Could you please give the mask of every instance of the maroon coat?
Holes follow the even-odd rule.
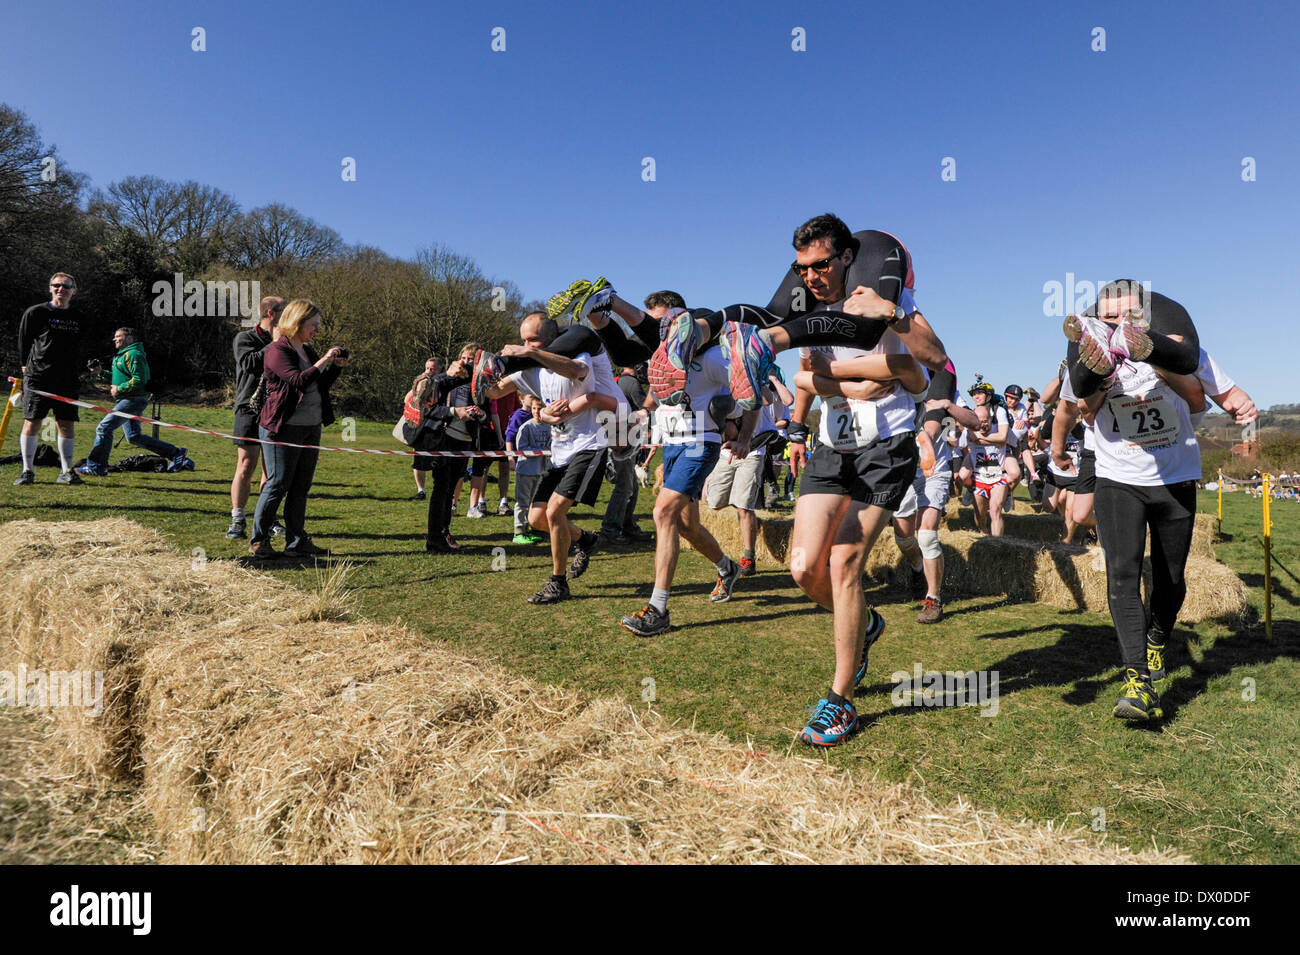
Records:
[[[266,383],[266,395],[259,418],[259,424],[273,434],[278,433],[295,412],[305,389],[315,380],[321,395],[322,425],[327,426],[335,420],[328,390],[341,373],[342,367],[333,363],[324,373],[314,366],[319,357],[309,344],[303,347],[310,361],[305,366],[289,338],[283,336],[265,348],[263,372]]]

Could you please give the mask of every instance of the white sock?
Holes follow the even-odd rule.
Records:
[[[244,508],[232,507],[231,512],[232,520],[240,521],[245,520],[245,512]]]
[[[22,467],[24,471],[34,471],[34,460],[38,444],[38,435],[34,434],[20,434],[19,438],[20,450],[22,458]]]
[[[721,575],[725,575],[731,571],[732,561],[724,554],[720,560],[714,564],[720,576]]]
[[[57,444],[62,468],[64,472],[70,471],[73,465],[75,450],[75,438],[69,438],[59,437]]]
[[[654,588],[649,603],[662,613],[666,612],[669,593],[667,589]]]

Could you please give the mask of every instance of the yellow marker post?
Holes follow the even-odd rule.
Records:
[[[1270,518],[1271,476],[1266,472],[1263,476],[1263,515],[1265,570],[1264,580],[1265,586],[1265,615],[1266,637],[1272,639],[1271,598],[1271,529],[1272,523]]]
[[[0,419],[0,446],[2,446],[7,435],[7,429],[11,418],[14,405],[14,397],[21,394],[22,390],[22,381],[20,379],[15,381],[11,390],[8,401],[6,399],[3,415]]]
[[[1222,511],[1223,489],[1223,473],[1220,468],[1218,471],[1218,489],[1217,493],[1218,497],[1218,530],[1222,532]]]

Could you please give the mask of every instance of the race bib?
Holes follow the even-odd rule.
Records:
[[[668,444],[681,442],[689,440],[694,435],[694,417],[692,413],[679,405],[662,405],[656,410],[657,425],[661,432],[662,443]]]
[[[982,483],[994,483],[1002,477],[1002,456],[993,451],[981,451],[976,453],[974,457],[975,473]]]
[[[877,411],[875,402],[840,397],[828,399],[825,410],[827,426],[826,432],[834,449],[838,451],[851,451],[865,448],[878,439]]]
[[[1117,433],[1126,444],[1150,450],[1170,446],[1176,442],[1179,429],[1178,413],[1166,392],[1159,390],[1142,397],[1121,395],[1107,399],[1113,418],[1112,433]]]

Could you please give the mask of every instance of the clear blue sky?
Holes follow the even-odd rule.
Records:
[[[1059,317],[1044,316],[1044,283],[1133,277],[1182,302],[1197,322],[1203,343],[1261,406],[1300,400],[1295,337],[1300,147],[1300,11],[1295,3],[775,3],[311,3],[65,3],[8,0],[0,40],[0,99],[27,112],[46,138],[99,187],[132,173],[198,180],[231,192],[246,209],[274,200],[291,205],[356,241],[405,257],[432,243],[445,243],[534,297],[545,297],[575,278],[604,274],[630,299],[665,286],[682,291],[691,304],[766,303],[792,257],[790,234],[806,217],[833,210],[855,229],[882,228],[903,238],[915,258],[918,302],[947,344],[965,387],[978,370],[997,385],[1046,383],[1064,349]],[[344,156],[357,159],[357,182],[339,177]],[[205,28],[207,52],[191,51],[193,27]],[[940,181],[943,157],[956,159],[956,181]],[[1256,159],[1257,181],[1242,182],[1243,157]],[[505,28],[506,51],[491,51],[494,27]],[[1105,28],[1106,52],[1092,51],[1094,27]],[[656,181],[642,181],[643,157],[654,157]],[[806,52],[791,50],[794,28],[806,31]]]

